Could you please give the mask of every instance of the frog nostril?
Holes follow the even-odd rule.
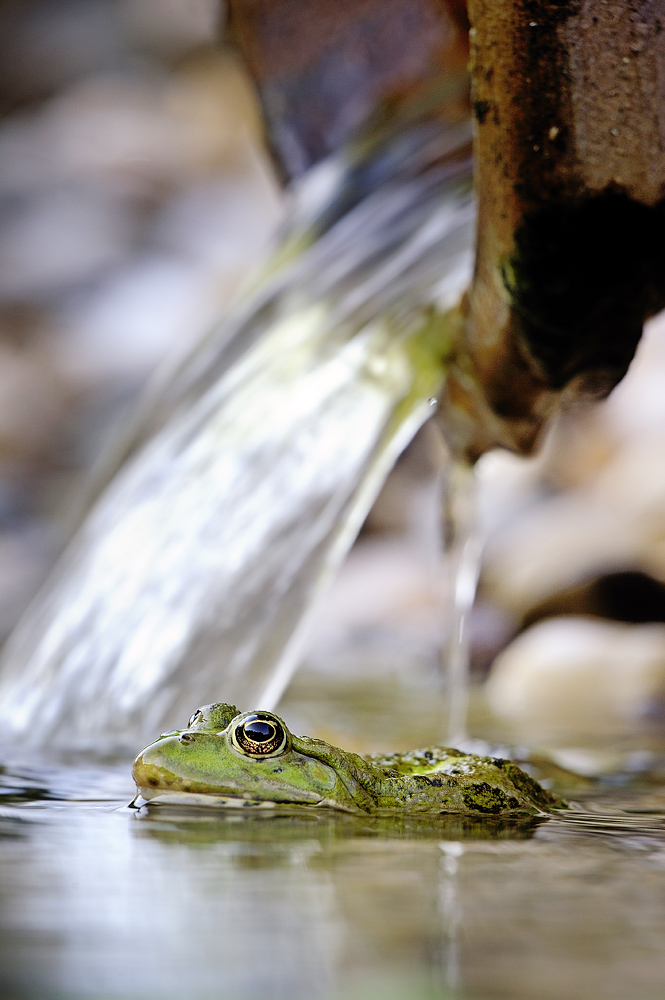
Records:
[[[184,744],[195,742],[196,737],[192,734],[188,733],[182,733],[179,738],[179,743]]]

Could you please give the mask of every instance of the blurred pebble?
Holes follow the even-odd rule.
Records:
[[[151,227],[150,238],[160,247],[178,253],[237,280],[245,275],[257,261],[283,216],[283,200],[277,193],[273,179],[267,172],[264,165],[249,149],[240,169],[186,188],[167,201]]]
[[[119,7],[120,21],[128,35],[129,40],[160,54],[165,58],[174,58],[198,45],[215,42],[221,34],[225,11],[224,0],[121,0]]]
[[[18,348],[0,341],[0,458],[1,462],[32,461],[48,455],[57,439],[58,430],[65,423],[68,403],[68,396],[63,385],[48,362],[48,357],[34,346],[27,348]]]
[[[67,182],[87,181],[128,196],[160,198],[178,187],[229,167],[238,171],[248,156],[247,142],[256,144],[260,134],[260,120],[255,98],[235,56],[225,50],[194,54],[170,75],[158,67],[141,72],[132,69],[91,75],[78,80],[35,112],[7,119],[0,131],[0,195],[16,195]],[[252,148],[250,156],[260,155]]]
[[[549,619],[538,623],[520,635],[496,658],[486,685],[486,692],[491,709],[500,718],[539,727],[590,733],[600,730],[611,730],[613,725],[639,722],[663,705],[665,697],[665,625],[624,625],[596,620],[571,617]]]
[[[561,590],[589,578],[629,566],[633,568],[644,541],[644,526],[626,515],[622,510],[603,504],[593,504],[587,497],[567,493],[560,496],[543,500],[506,525],[488,541],[482,579],[485,592],[494,600],[518,617],[523,617],[535,605]]]
[[[40,530],[0,532],[0,642],[4,640],[16,623],[27,603],[34,595],[44,576],[51,567],[53,554],[47,537],[40,537]]]
[[[132,259],[131,264],[117,270],[96,288],[69,299],[53,316],[54,363],[64,378],[91,388],[108,380],[143,381],[160,361],[176,347],[184,349],[218,317],[221,297],[210,275],[185,260],[154,254]]]
[[[0,49],[5,55],[0,61],[0,91],[4,104],[16,104],[39,99],[77,77],[96,70],[117,66],[127,55],[122,36],[122,25],[115,14],[114,5],[106,0],[38,0],[10,0],[3,3],[0,21]]]
[[[106,193],[79,186],[51,190],[25,203],[20,209],[0,214],[0,298],[11,301],[37,299],[66,287],[89,281],[124,258],[130,250],[136,227],[129,206],[117,198]]]

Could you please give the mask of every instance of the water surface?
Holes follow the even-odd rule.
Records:
[[[205,810],[130,810],[133,788],[126,763],[85,767],[70,763],[56,766],[6,767],[0,777],[0,955],[1,997],[80,1000],[189,997],[199,1000],[316,1000],[431,1000],[436,997],[511,1000],[655,1000],[662,997],[665,980],[665,788],[600,785],[587,794],[584,809],[544,822],[463,821],[455,817],[424,821],[359,819],[315,812],[237,815]]]

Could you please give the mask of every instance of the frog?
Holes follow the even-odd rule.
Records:
[[[357,755],[316,738],[293,735],[279,715],[263,710],[241,712],[236,706],[221,702],[201,707],[191,716],[185,729],[166,732],[139,753],[133,764],[138,806],[154,804],[190,805],[248,809],[268,809],[297,807],[369,815],[401,815],[538,816],[567,805],[510,760],[467,753],[450,747],[440,746],[395,753]]]

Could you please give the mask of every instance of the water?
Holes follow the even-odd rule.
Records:
[[[467,740],[467,724],[470,675],[470,645],[469,618],[474,604],[480,571],[483,544],[482,535],[476,508],[476,482],[473,468],[461,460],[449,459],[445,466],[442,511],[442,566],[446,579],[444,614],[448,626],[447,639],[442,651],[446,694],[446,713],[445,742],[451,746],[462,746]]]
[[[108,750],[141,745],[161,729],[178,725],[194,706],[215,700],[234,701],[244,708],[275,706],[298,661],[310,608],[347,551],[392,463],[432,410],[429,399],[440,394],[446,362],[460,327],[454,305],[469,276],[474,215],[468,156],[469,124],[447,127],[416,116],[412,105],[407,121],[394,123],[350,156],[324,164],[308,178],[294,205],[291,229],[267,273],[233,318],[209,336],[161,385],[117,455],[128,460],[97,501],[52,578],[8,643],[0,672],[0,733],[24,743]]]
[[[207,1000],[519,1000],[661,1000],[665,978],[665,798],[664,788],[597,785],[577,812],[543,822],[374,820],[315,814],[241,818],[218,813],[156,809],[137,813],[126,808],[132,792],[127,765],[90,767],[72,764],[15,768],[0,775],[0,994],[4,1000],[168,1000],[184,997]]]

